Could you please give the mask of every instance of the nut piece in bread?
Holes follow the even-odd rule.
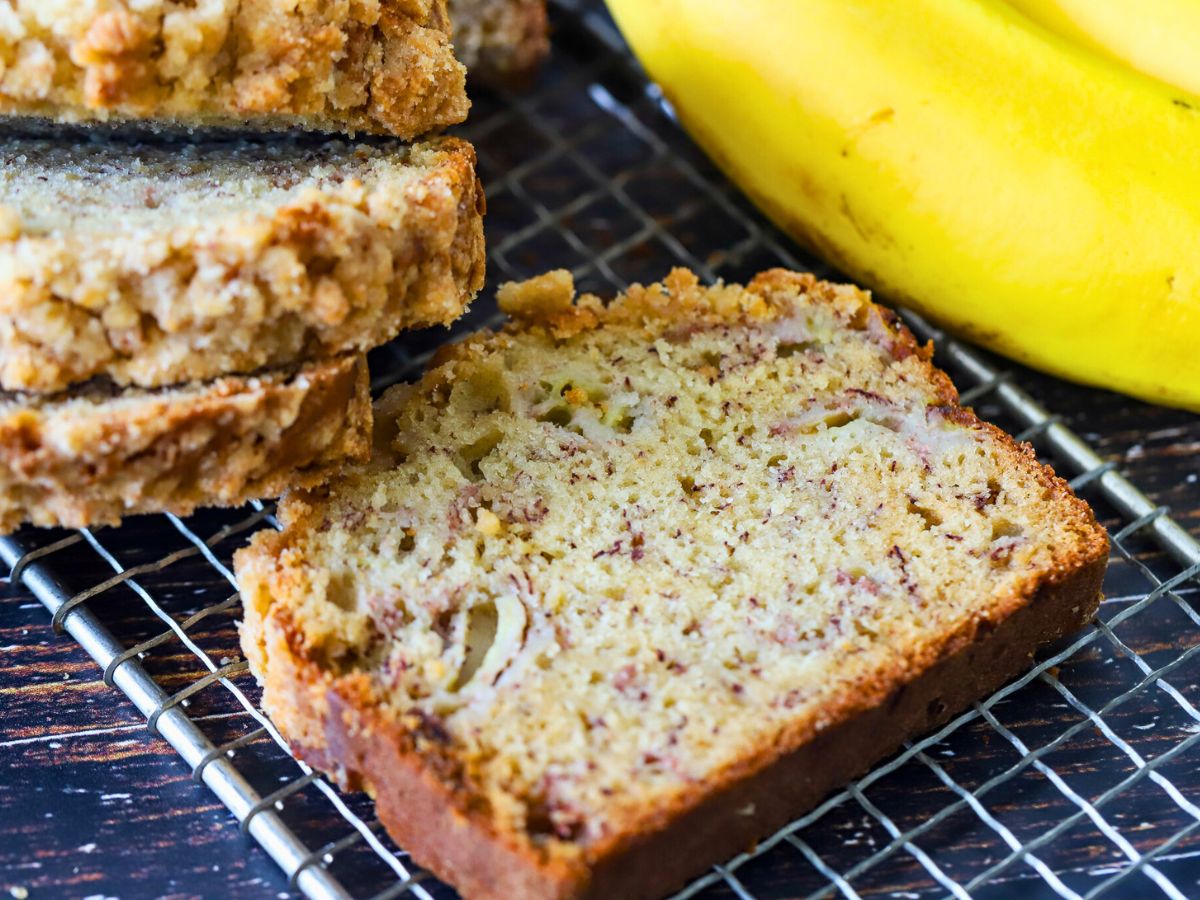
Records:
[[[1024,669],[1039,646],[1083,625],[1096,610],[1108,543],[1090,510],[1032,451],[959,406],[953,386],[895,317],[855,289],[776,269],[748,284],[703,287],[685,270],[605,304],[592,295],[577,298],[566,272],[501,289],[500,302],[514,320],[503,332],[478,334],[444,353],[419,383],[393,390],[376,406],[376,458],[316,490],[292,493],[280,507],[283,531],[261,533],[235,559],[245,610],[243,648],[264,689],[264,705],[302,757],[375,795],[380,815],[402,846],[469,897],[653,897],[768,834],[917,733],[929,729]]]
[[[76,122],[133,120],[174,127],[216,126],[376,133],[411,139],[462,121],[468,112],[463,66],[453,58],[445,0],[328,0],[324,3],[281,0],[170,2],[166,0],[7,0],[0,8],[0,116]]]
[[[185,515],[202,506],[237,506],[252,499],[276,496],[289,487],[314,486],[347,464],[369,458],[371,409],[365,356],[349,355],[334,359],[317,361],[292,369],[160,390],[124,389],[94,384],[59,395],[0,394],[0,533],[8,533],[23,523],[76,528],[118,523],[123,516],[162,511]]]
[[[164,386],[373,348],[406,328],[449,323],[458,318],[482,284],[485,259],[482,223],[484,201],[470,144],[451,137],[409,147],[389,142],[374,145],[278,138],[252,141],[206,141],[186,145],[110,142],[64,144],[42,139],[9,139],[0,149],[0,389],[52,392],[104,375],[121,385]]]

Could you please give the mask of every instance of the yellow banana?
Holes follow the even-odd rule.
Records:
[[[1057,375],[1200,411],[1200,104],[1037,26],[1000,0],[608,0],[620,26],[695,138],[774,220],[859,280],[987,346]]]
[[[1193,0],[1008,0],[1013,6],[1044,26],[1075,42],[1196,96],[1200,95],[1200,5]]]

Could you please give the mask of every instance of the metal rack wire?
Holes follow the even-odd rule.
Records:
[[[1200,780],[1193,772],[1200,735],[1200,616],[1192,605],[1200,585],[1200,544],[1123,476],[984,356],[909,316],[920,336],[933,338],[965,398],[1074,476],[1071,484],[1117,525],[1105,603],[1094,624],[1027,674],[878,768],[747,853],[717,867],[683,891],[684,897],[855,896],[859,894],[989,896],[1015,888],[1052,896],[1091,897],[1104,893],[1194,895],[1200,871],[1189,859],[1200,854]],[[286,752],[285,742],[257,706],[257,691],[237,650],[235,623],[239,610],[229,556],[253,529],[273,525],[270,508],[135,521],[113,531],[27,532],[0,541],[0,556],[52,614],[53,625],[74,637],[103,669],[105,682],[127,695],[162,737],[281,867],[293,888],[313,898],[454,896],[391,843],[362,797],[346,796]],[[488,195],[491,279],[497,282],[558,266],[571,268],[582,287],[608,292],[686,264],[707,278],[741,278],[770,264],[823,271],[766,224],[681,135],[659,95],[640,77],[606,18],[591,3],[562,1],[556,5],[556,54],[541,87],[528,95],[481,97],[464,135],[475,142]],[[410,376],[447,333],[409,338],[377,352],[372,362],[379,386]],[[489,321],[496,310],[482,300],[459,329]]]

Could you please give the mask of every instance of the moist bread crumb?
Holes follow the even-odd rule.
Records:
[[[410,140],[466,119],[465,69],[454,59],[445,0],[330,0],[318,3],[281,0],[174,2],[167,0],[9,0],[0,9],[0,116],[45,118],[62,122],[141,120],[172,126],[250,126],[257,130],[298,127],[320,131],[380,133]]]
[[[389,142],[371,145],[283,137],[261,140],[209,140],[187,145],[84,141],[66,145],[43,139],[8,139],[0,148],[0,389],[55,392],[103,375],[122,385],[162,386],[279,366],[378,346],[403,329],[455,321],[482,285],[485,260],[482,221],[484,202],[471,145],[453,137],[408,147]]]
[[[770,833],[913,736],[943,721],[1024,669],[1036,648],[1081,626],[1095,613],[1108,538],[1088,508],[1030,450],[959,406],[952,384],[895,317],[857,290],[774,269],[743,286],[703,287],[685,270],[605,304],[592,295],[576,298],[569,274],[559,272],[501,290],[499,300],[513,322],[444,350],[418,384],[394,388],[376,405],[375,458],[316,490],[292,492],[280,505],[281,532],[261,532],[234,560],[244,603],[243,649],[264,689],[263,704],[300,756],[375,796],[380,816],[403,847],[469,897],[653,897]]]
[[[256,498],[274,497],[290,486],[314,486],[347,463],[364,461],[370,453],[371,410],[365,356],[352,355],[310,363],[288,371],[275,371],[162,390],[124,389],[96,383],[59,395],[0,394],[0,533],[8,533],[23,523],[76,528],[115,524],[126,515],[163,511],[185,516],[200,506],[236,506]]]

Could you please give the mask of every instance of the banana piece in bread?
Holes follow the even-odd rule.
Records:
[[[1025,669],[1038,647],[1082,626],[1096,611],[1109,545],[1091,510],[1030,450],[958,405],[955,388],[896,318],[856,290],[777,269],[747,285],[703,287],[685,270],[605,304],[591,295],[575,299],[570,276],[559,272],[500,291],[513,324],[449,348],[418,384],[396,388],[376,405],[375,459],[316,490],[293,492],[281,504],[282,531],[260,533],[235,559],[245,609],[242,642],[269,712],[301,757],[374,795],[380,816],[402,847],[470,898],[654,897],[752,845],[914,736],[937,725]]]
[[[329,0],[325,2],[273,0],[5,0],[0,5],[0,116],[79,122],[134,120],[161,126],[216,126],[377,133],[410,139],[464,120],[468,110],[463,66],[454,58],[445,0]]]
[[[202,506],[238,506],[252,499],[276,496],[289,487],[314,486],[349,463],[366,461],[370,451],[371,407],[365,356],[350,355],[280,370],[161,390],[120,389],[97,382],[59,395],[0,394],[0,535],[26,523],[77,528],[118,523],[123,516],[163,511],[185,515]]]
[[[406,328],[453,322],[482,285],[485,259],[482,225],[484,202],[471,145],[453,137],[408,147],[388,142],[373,145],[280,138],[252,141],[208,141],[186,145],[82,141],[69,144],[31,138],[0,141],[0,389],[53,392],[104,375],[120,385],[158,387],[376,347]]]

